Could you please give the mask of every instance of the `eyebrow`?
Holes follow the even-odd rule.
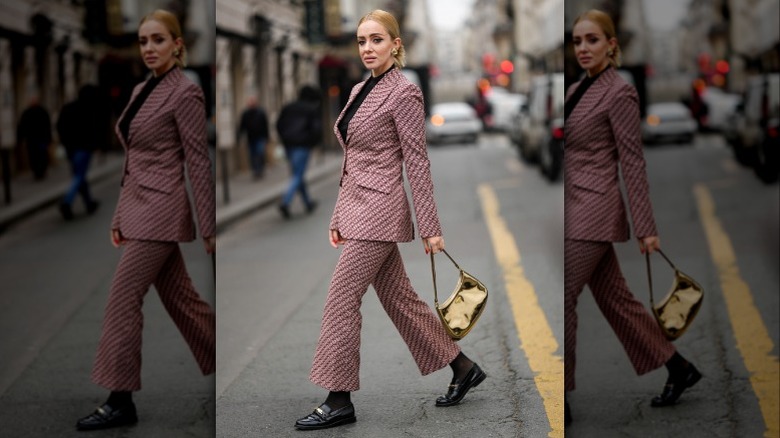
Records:
[[[379,33],[373,33],[369,35],[369,37],[380,36],[385,36],[385,34]],[[365,38],[365,36],[358,35],[357,37],[358,39]]]
[[[588,33],[584,35],[582,35],[582,37],[586,37],[595,36],[597,37],[601,35],[597,33]],[[575,38],[580,37],[579,35],[574,35],[571,37]]]
[[[139,38],[147,37],[165,37],[165,34],[163,33],[154,33],[150,35],[139,35]]]

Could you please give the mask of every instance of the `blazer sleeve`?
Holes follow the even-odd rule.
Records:
[[[609,109],[609,119],[616,144],[623,178],[626,188],[635,236],[640,238],[657,235],[656,226],[653,215],[646,172],[646,164],[643,153],[643,145],[641,140],[640,115],[637,91],[630,84],[625,84],[616,90],[615,99]]]
[[[187,167],[187,171],[192,189],[197,215],[199,228],[202,236],[207,237],[215,236],[216,232],[215,221],[215,190],[212,179],[211,166],[207,143],[206,115],[203,92],[195,83],[186,86],[176,107],[174,114],[184,152]]]
[[[441,227],[433,194],[433,188],[425,134],[425,118],[422,93],[418,87],[412,84],[407,84],[397,92],[398,100],[393,107],[393,117],[401,146],[404,163],[411,190],[418,227],[421,238],[425,238],[442,235]]]

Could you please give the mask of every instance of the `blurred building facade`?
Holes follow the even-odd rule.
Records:
[[[125,106],[135,85],[144,79],[147,73],[139,54],[137,40],[137,26],[142,16],[158,8],[171,9],[181,20],[189,57],[190,76],[201,83],[207,93],[207,101],[211,102],[211,73],[214,55],[213,18],[214,0],[175,0],[163,1],[141,0],[45,0],[40,1],[20,0],[4,0],[0,5],[0,147],[15,151],[11,169],[15,173],[23,172],[26,167],[25,155],[16,148],[16,125],[22,112],[33,98],[37,98],[50,114],[54,124],[63,104],[75,98],[80,87],[87,84],[98,85],[103,92],[107,109],[116,117]],[[115,137],[110,134],[112,127],[106,127],[106,141],[117,145]]]

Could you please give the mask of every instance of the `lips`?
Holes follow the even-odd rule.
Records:
[[[365,59],[364,57],[364,62],[368,63],[369,62],[375,61],[377,59],[374,57],[366,57]]]
[[[583,57],[579,58],[579,60],[581,63],[585,63],[590,61],[593,58],[589,57]]]
[[[156,62],[155,61],[159,58],[155,57],[148,57],[144,58],[145,62],[150,63]]]

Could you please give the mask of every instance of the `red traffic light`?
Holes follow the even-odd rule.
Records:
[[[505,60],[500,63],[500,68],[503,73],[509,74],[513,72],[514,70],[514,66],[512,62],[508,60]]]

